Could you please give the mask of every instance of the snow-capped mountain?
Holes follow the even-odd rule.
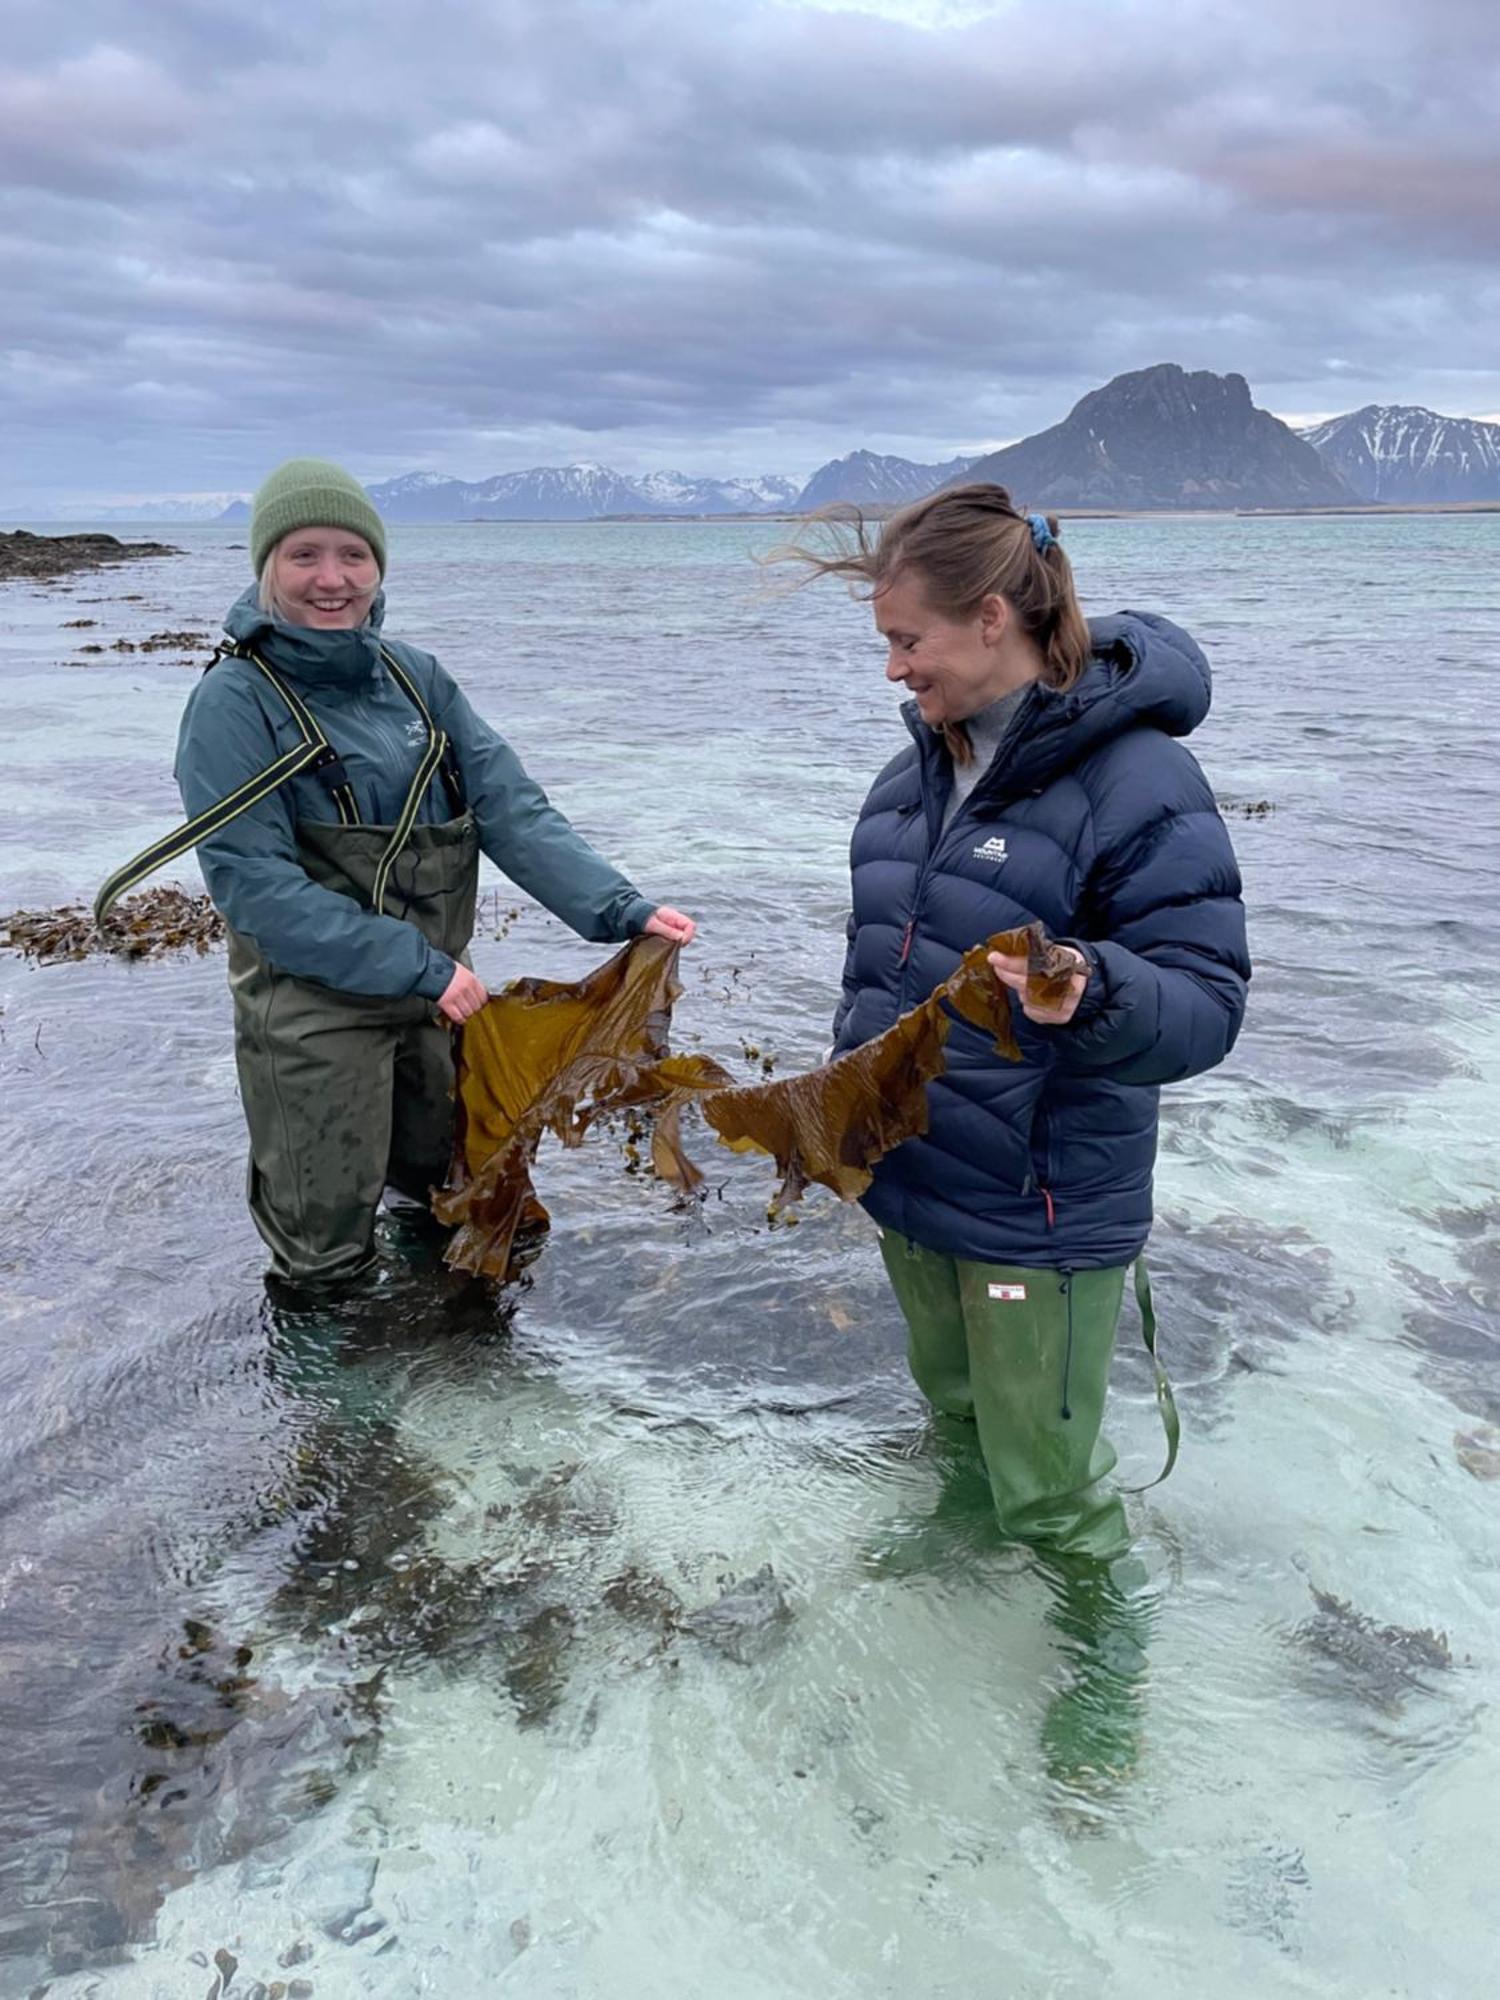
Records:
[[[369,496],[383,517],[392,522],[452,522],[482,520],[581,520],[620,514],[723,514],[773,512],[788,508],[798,495],[798,481],[771,475],[749,479],[714,479],[665,470],[632,477],[600,464],[584,462],[564,467],[538,467],[468,483],[432,471],[417,471],[368,486]],[[242,509],[232,509],[222,518],[243,519]]]
[[[905,505],[960,477],[976,460],[964,456],[939,465],[928,465],[861,449],[824,465],[815,472],[796,498],[796,509],[801,511],[837,503],[889,505]]]
[[[798,496],[799,482],[770,474],[752,479],[717,479],[687,475],[671,470],[640,475],[632,482],[645,499],[647,510],[654,512],[696,514],[776,512],[790,508]]]
[[[126,499],[28,510],[34,519],[68,521],[149,523],[166,522],[203,522],[221,519],[232,505],[243,504],[242,496],[230,493],[202,495],[139,496]]]
[[[1298,432],[1363,500],[1396,503],[1500,500],[1500,424],[1443,416],[1421,407],[1371,405]]]

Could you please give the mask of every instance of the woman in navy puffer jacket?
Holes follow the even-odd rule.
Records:
[[[1115,1460],[1099,1433],[1124,1277],[1149,1235],[1159,1087],[1214,1067],[1232,1047],[1242,1019],[1249,970],[1237,863],[1204,775],[1181,743],[1210,707],[1209,667],[1192,639],[1162,618],[1133,612],[1086,624],[1053,518],[1018,512],[1003,488],[979,484],[932,495],[834,554],[796,551],[817,570],[867,583],[877,627],[890,648],[886,675],[911,693],[902,713],[913,740],[877,777],[853,834],[850,938],[835,1034],[840,1051],[874,1038],[952,972],[963,952],[984,937],[1038,920],[1078,956],[1070,995],[1049,1013],[1025,1002],[1025,960],[991,956],[996,977],[1012,989],[1022,1062],[1005,1062],[980,1030],[953,1020],[943,1075],[929,1086],[930,1128],[880,1161],[866,1199],[909,1330],[913,1374],[937,1409],[975,1421],[1003,1531],[1053,1551],[1110,1559],[1129,1546],[1122,1505],[1104,1481]]]

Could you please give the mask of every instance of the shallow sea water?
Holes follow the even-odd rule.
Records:
[[[772,1996],[1469,1994],[1500,1953],[1489,1846],[1500,1768],[1500,1046],[1494,850],[1500,517],[1077,522],[1067,533],[1088,608],[1159,607],[1195,631],[1216,666],[1215,710],[1192,741],[1229,813],[1246,880],[1256,972],[1246,1032],[1222,1070],[1166,1093],[1152,1271],[1186,1438],[1173,1479],[1133,1504],[1154,1601],[1140,1765],[1112,1794],[1080,1801],[1046,1775],[1038,1731],[1066,1668],[1038,1570],[971,1522],[922,1564],[882,1567],[870,1554],[938,1498],[944,1453],[909,1382],[869,1224],[815,1189],[797,1226],[767,1229],[768,1167],[696,1144],[715,1191],[695,1216],[631,1173],[618,1135],[538,1165],[555,1227],[525,1282],[499,1303],[457,1286],[396,1231],[355,1343],[270,1325],[247,1215],[223,960],[0,968],[0,1314],[0,1991],[129,2000],[307,1984],[316,1995]],[[748,557],[779,532],[761,524],[397,529],[389,627],[436,650],[582,829],[645,889],[700,916],[674,1032],[744,1074],[818,1060],[841,958],[848,830],[870,776],[904,738],[866,614],[836,590],[771,596]],[[230,528],[189,529],[176,559],[0,592],[0,668],[11,729],[0,909],[75,899],[176,816],[169,756],[192,662],[78,647],[216,624],[248,561]],[[601,957],[494,877],[478,970],[575,976]],[[1145,1361],[1125,1324],[1109,1425],[1132,1483],[1156,1472],[1161,1443]],[[694,1614],[739,1589],[762,1614],[726,1632]],[[1408,1635],[1446,1633],[1450,1665]]]

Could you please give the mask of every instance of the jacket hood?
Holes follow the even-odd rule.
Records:
[[[257,585],[252,582],[229,609],[222,627],[238,644],[256,647],[274,667],[308,686],[355,687],[385,672],[380,661],[380,637],[385,611],[384,591],[376,592],[366,623],[352,630],[320,630],[289,624],[259,606]]]
[[[1035,684],[1018,710],[990,768],[975,788],[974,806],[1046,784],[1111,739],[1133,728],[1149,726],[1175,737],[1187,736],[1207,715],[1211,701],[1211,673],[1205,656],[1187,632],[1156,614],[1126,611],[1089,622],[1094,654],[1079,680],[1066,692]],[[913,701],[902,707],[925,764],[944,754],[940,733],[923,724]]]

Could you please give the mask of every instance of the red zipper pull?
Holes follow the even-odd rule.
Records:
[[[915,918],[911,918],[906,924],[900,956],[898,964],[903,966],[907,963],[910,953],[915,926]]]
[[[1053,1195],[1047,1187],[1039,1187],[1046,1208],[1047,1226],[1050,1231],[1055,1225],[1055,1209]]]

